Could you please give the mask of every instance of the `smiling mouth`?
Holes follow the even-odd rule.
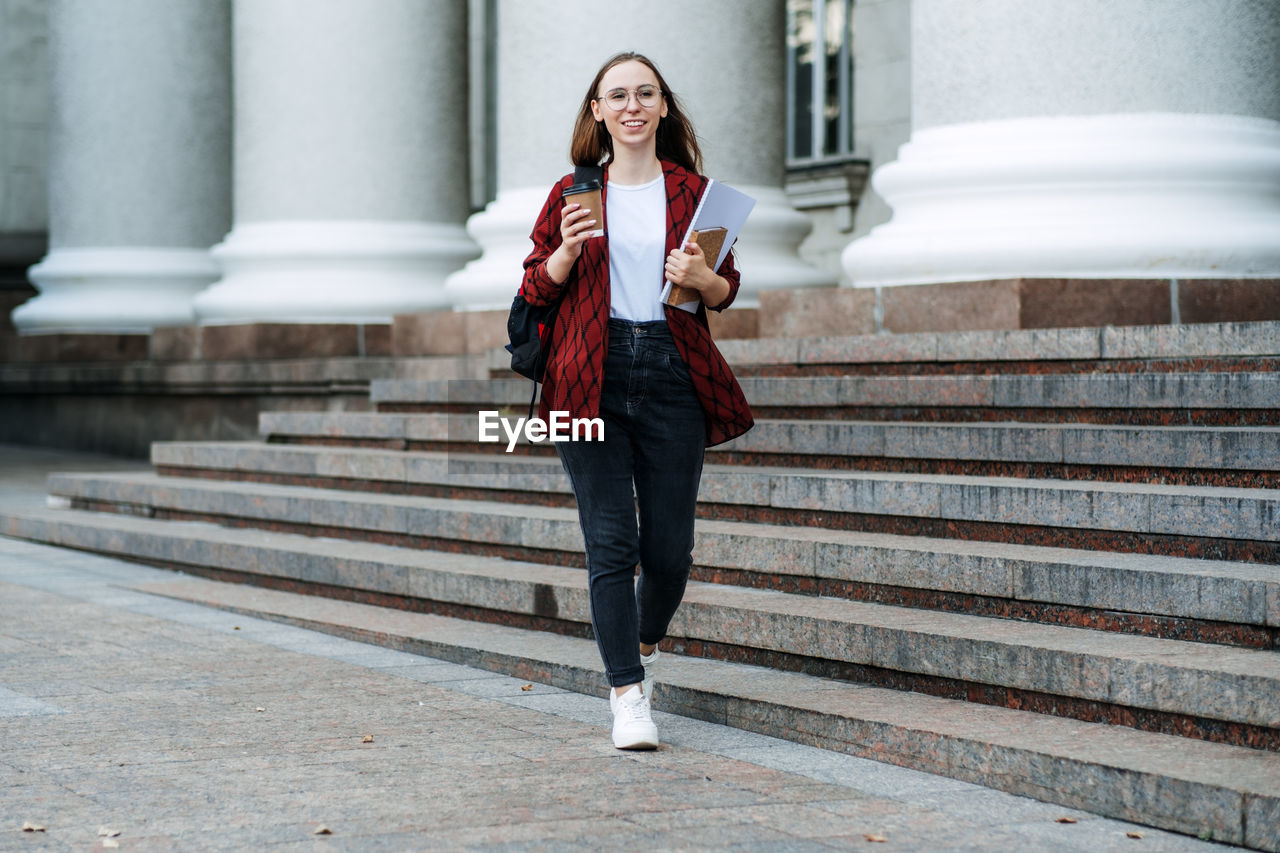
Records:
[[[630,120],[622,122],[625,127],[634,128],[638,128],[643,126],[645,122],[641,120]]]

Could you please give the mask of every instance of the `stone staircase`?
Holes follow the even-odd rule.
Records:
[[[731,341],[723,345],[758,416],[754,431],[707,454],[693,583],[672,628],[654,705],[659,708],[951,776],[1107,815],[1263,850],[1280,847],[1280,323]],[[581,541],[569,486],[549,446],[521,444],[512,455],[475,441],[477,408],[525,413],[530,385],[504,374],[495,355],[491,380],[374,381],[371,412],[263,413],[260,442],[155,444],[151,474],[58,474],[48,482],[57,507],[5,518],[0,532],[167,566],[237,584],[176,583],[173,594],[591,692],[604,689],[589,623]]]

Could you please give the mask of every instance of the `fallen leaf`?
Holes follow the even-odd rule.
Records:
[[[372,735],[367,735],[363,737],[362,743],[373,743],[374,739]]]
[[[112,838],[104,838],[102,844],[103,848],[119,848],[120,844],[116,839]]]
[[[313,834],[318,835],[332,835],[332,832],[327,826],[321,825],[314,830]]]
[[[521,689],[523,691],[528,691],[532,690],[534,685],[531,683],[522,686]]]
[[[98,836],[112,838],[122,835],[121,831],[105,827],[101,827],[98,831]]]
[[[1127,837],[1137,839],[1141,839],[1144,837],[1143,833],[1134,831],[1126,832]]]
[[[24,822],[22,828],[22,832],[46,832],[46,826],[34,824],[28,822]]]
[[[1074,824],[1078,822],[1077,819],[1070,817],[1061,817],[1056,819],[1056,822],[1064,824]]]
[[[887,838],[883,836],[875,834],[868,834],[863,837],[869,842],[882,843],[887,842]]]

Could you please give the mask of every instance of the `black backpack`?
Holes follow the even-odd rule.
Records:
[[[511,370],[539,384],[544,380],[546,363],[546,351],[544,345],[547,341],[561,302],[562,298],[546,306],[534,306],[527,302],[521,293],[517,293],[512,304],[507,323],[509,342],[505,347],[511,354]]]
[[[511,370],[538,383],[542,382],[545,374],[547,345],[553,325],[564,296],[545,306],[533,306],[525,300],[519,291],[513,301],[509,314],[507,325],[509,341],[505,348],[511,353]],[[603,182],[603,167],[580,167],[575,168],[574,183],[594,180]],[[537,387],[535,383],[534,397],[536,401]]]

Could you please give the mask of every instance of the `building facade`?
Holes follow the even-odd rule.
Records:
[[[0,153],[0,263],[13,323],[20,333],[146,333],[155,328],[253,323],[385,323],[405,313],[501,311],[514,293],[531,223],[551,183],[566,170],[573,115],[596,68],[619,49],[652,56],[686,105],[703,141],[708,173],[753,195],[759,203],[740,241],[744,307],[769,315],[787,310],[814,323],[766,327],[776,333],[871,331],[1280,318],[1280,6],[1270,0],[858,0],[618,0],[607,7],[576,0],[155,0],[6,0],[0,79],[5,91]]]

